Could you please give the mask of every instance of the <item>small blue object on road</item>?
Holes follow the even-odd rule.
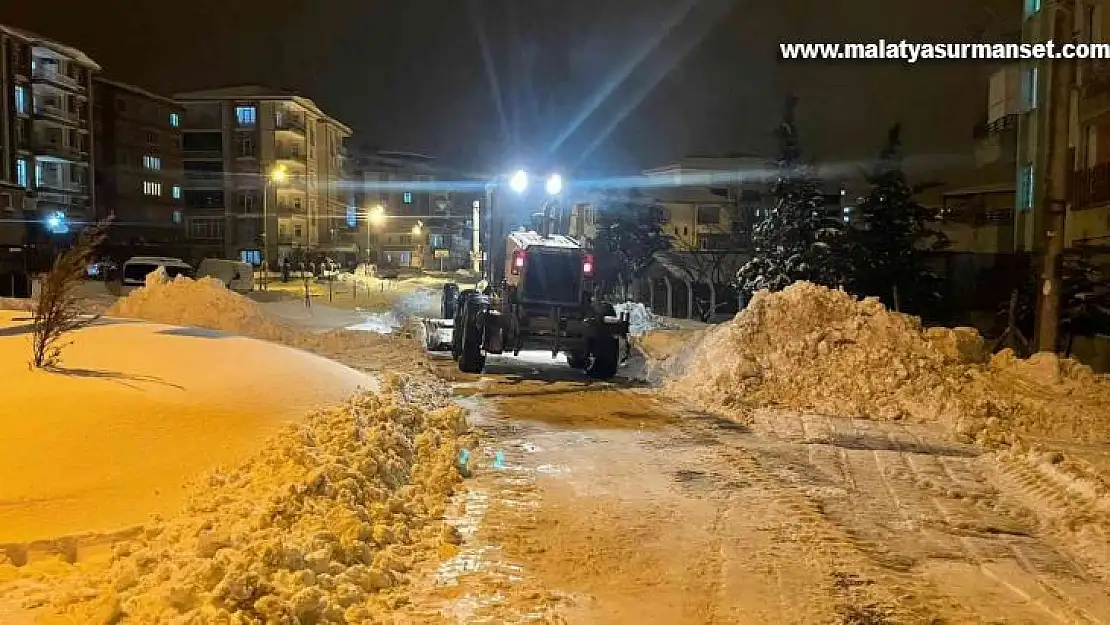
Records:
[[[470,451],[464,448],[459,451],[458,463],[458,467],[461,472],[465,475],[468,470],[468,467],[470,455]]]
[[[497,451],[495,455],[494,464],[493,463],[494,468],[500,469],[504,468],[505,464],[504,459],[504,455],[503,451]]]

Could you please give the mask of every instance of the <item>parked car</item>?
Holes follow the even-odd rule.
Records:
[[[109,291],[118,296],[126,295],[135,289],[145,286],[147,276],[160,268],[164,269],[168,277],[175,278],[182,275],[193,279],[196,274],[192,266],[179,258],[159,257],[133,257],[124,263],[119,278],[109,283]]]
[[[242,293],[250,293],[254,288],[254,267],[249,263],[241,261],[222,259],[208,258],[201,261],[196,272],[197,277],[209,277],[220,280],[230,290]]]

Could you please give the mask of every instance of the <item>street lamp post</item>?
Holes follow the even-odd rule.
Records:
[[[379,204],[368,209],[366,214],[367,230],[367,265],[373,264],[371,255],[372,245],[371,241],[373,231],[385,221],[385,212],[384,207]]]
[[[263,290],[265,290],[268,282],[268,249],[269,245],[268,228],[268,202],[272,186],[282,183],[286,177],[286,171],[284,167],[280,165],[275,165],[266,178],[264,189],[262,223],[262,248],[261,257]]]

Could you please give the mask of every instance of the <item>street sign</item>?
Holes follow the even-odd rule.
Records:
[[[450,249],[435,249],[434,252],[434,258],[439,259],[444,259],[450,257]]]

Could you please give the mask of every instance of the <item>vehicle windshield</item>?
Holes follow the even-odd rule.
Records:
[[[126,265],[123,272],[123,281],[131,283],[141,283],[145,282],[146,276],[158,269],[161,265],[150,263],[137,263]],[[179,274],[190,278],[194,277],[194,273],[191,268],[176,266],[162,266],[169,278],[176,278]]]

